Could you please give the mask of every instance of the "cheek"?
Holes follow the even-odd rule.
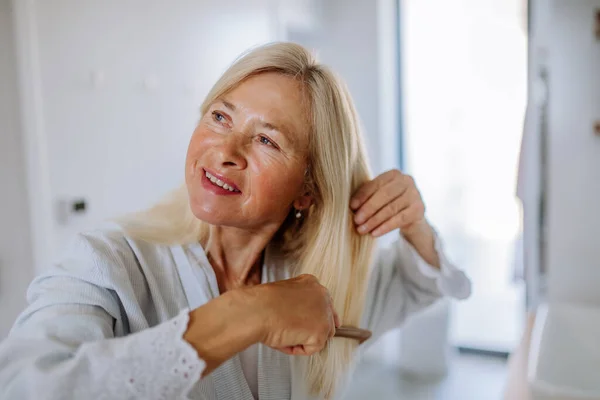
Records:
[[[255,169],[252,174],[254,178],[252,187],[254,193],[265,202],[280,202],[286,206],[300,195],[303,188],[304,179],[303,174],[303,168],[300,164],[288,165],[266,157],[255,164]]]
[[[207,135],[199,126],[193,133],[188,146],[188,150],[187,155],[192,156],[198,153],[204,142]]]
[[[205,153],[202,149],[206,147],[206,136],[197,130],[196,130],[192,136],[189,143],[186,155],[185,163],[184,174],[185,181],[188,186],[188,190],[190,190],[190,184],[197,181],[198,170],[197,169],[198,162],[200,159],[200,155]]]
[[[204,153],[206,148],[210,146],[210,132],[205,129],[198,127],[194,132],[189,142],[187,151],[186,156],[186,166],[190,166],[196,162],[199,159],[200,155]]]

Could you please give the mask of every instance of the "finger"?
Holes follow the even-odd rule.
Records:
[[[281,348],[279,348],[275,349],[289,355],[309,355],[313,354],[319,350],[315,347],[317,346],[307,345],[297,345],[293,346],[289,346]]]
[[[293,355],[294,353],[294,346],[289,346],[285,347],[275,348],[275,350],[279,351],[288,355]]]
[[[357,225],[361,225],[388,204],[401,196],[406,192],[406,186],[400,184],[396,181],[392,181],[383,186],[359,208],[354,217],[354,221]]]
[[[378,237],[390,232],[391,231],[398,228],[403,229],[422,219],[423,217],[423,207],[420,203],[414,204],[413,204],[401,212],[390,219],[386,221],[371,232],[374,237]]]
[[[400,172],[392,169],[392,171],[388,171],[378,176],[374,179],[365,183],[353,194],[350,206],[352,210],[356,210],[362,206],[380,187],[384,185],[393,180],[396,175]]]
[[[315,353],[316,352],[314,348],[314,346],[308,345],[297,345],[292,348],[292,355],[310,355]]]
[[[371,232],[371,231],[397,215],[410,206],[413,200],[405,193],[387,204],[374,215],[361,225],[357,229],[359,233],[364,234]]]
[[[334,307],[333,303],[333,299],[330,293],[328,292],[327,291],[328,295],[330,308],[333,321],[333,327],[332,332],[330,337],[334,335],[335,333],[335,328],[339,327],[340,326],[339,317]]]
[[[303,346],[302,349],[294,353],[294,355],[304,355],[309,356],[317,353],[321,351],[324,347],[324,345],[309,345],[307,346]]]
[[[350,208],[353,210],[357,210],[360,207],[379,189],[380,183],[374,180],[372,180],[363,184],[352,197],[350,204]]]
[[[336,318],[335,314],[332,314],[332,317],[330,321],[330,327],[327,338],[330,339],[335,335],[336,329],[337,328],[336,323]]]
[[[334,324],[335,328],[339,328],[341,325],[341,324],[339,316],[335,310],[333,310],[333,314]]]

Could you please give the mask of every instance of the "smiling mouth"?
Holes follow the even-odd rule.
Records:
[[[206,178],[211,181],[212,184],[219,187],[229,191],[233,193],[240,193],[240,190],[224,182],[208,172],[209,171],[204,171]]]

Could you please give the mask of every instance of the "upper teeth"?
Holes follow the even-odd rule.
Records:
[[[209,173],[205,171],[205,174],[208,179],[213,183],[223,188],[232,192],[236,191],[236,189],[235,189]]]

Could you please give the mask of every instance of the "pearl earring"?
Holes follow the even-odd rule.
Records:
[[[297,211],[296,215],[295,215],[297,219],[300,219],[302,216],[301,212],[298,210]]]

